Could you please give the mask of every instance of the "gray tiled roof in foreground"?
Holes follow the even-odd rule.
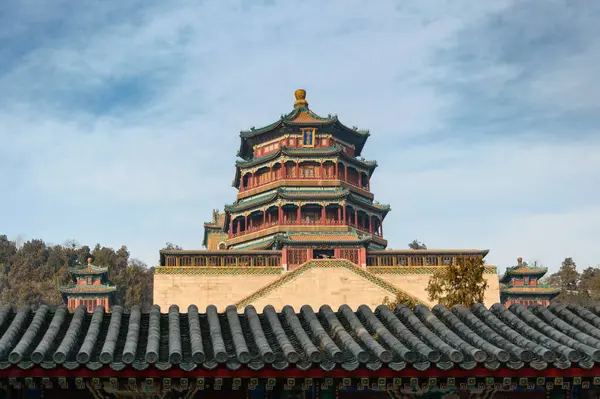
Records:
[[[99,306],[91,315],[82,307],[70,314],[64,306],[52,312],[44,305],[34,312],[24,308],[16,312],[9,306],[0,307],[0,369],[15,367],[26,369],[33,367],[74,369],[81,367],[97,370],[106,367],[119,370],[129,367],[139,370],[180,368],[188,371],[198,368],[211,369],[223,367],[233,370],[244,368],[255,370],[271,367],[275,369],[297,368],[303,370],[319,367],[325,370],[340,368],[347,370],[388,368],[395,370],[410,368],[418,370],[485,367],[489,369],[530,367],[535,369],[580,367],[589,368],[600,362],[600,308],[587,308],[554,304],[549,307],[513,305],[508,309],[498,303],[489,309],[479,304],[469,309],[460,305],[450,309],[439,305],[430,310],[423,306],[417,306],[414,311],[402,306],[393,311],[383,305],[373,309],[363,305],[355,311],[343,305],[336,311],[325,305],[316,311],[307,305],[297,311],[287,306],[279,313],[268,305],[260,315],[251,305],[240,315],[232,305],[222,315],[211,305],[205,313],[199,313],[196,306],[190,306],[185,314],[176,306],[171,306],[166,315],[156,306],[144,314],[137,307],[128,312],[117,306],[108,314]]]

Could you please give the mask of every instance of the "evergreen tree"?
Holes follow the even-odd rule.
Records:
[[[5,235],[0,235],[0,303],[10,303],[17,306],[28,305],[35,308],[43,304],[57,306],[64,302],[57,288],[69,282],[68,268],[86,264],[88,257],[92,257],[96,265],[109,267],[109,277],[113,284],[117,285],[116,304],[129,308],[133,305],[141,305],[143,310],[148,310],[153,302],[153,268],[148,268],[143,262],[130,258],[130,254],[125,246],[116,250],[97,244],[92,251],[89,246],[81,246],[74,241],[70,241],[62,245],[49,246],[41,240],[30,240],[19,246],[14,242],[8,240]]]
[[[569,257],[564,259],[559,270],[548,277],[547,282],[550,286],[560,289],[560,294],[554,299],[557,301],[569,303],[581,303],[585,298],[579,294],[578,290],[581,276],[577,270],[576,263]]]

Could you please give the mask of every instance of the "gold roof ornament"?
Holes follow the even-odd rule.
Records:
[[[294,104],[294,108],[306,108],[308,107],[308,103],[305,98],[306,98],[306,90],[302,89],[299,89],[295,91],[295,97],[296,99]]]

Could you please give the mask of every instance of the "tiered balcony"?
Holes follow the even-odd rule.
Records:
[[[242,193],[259,188],[261,188],[278,181],[287,180],[296,181],[300,180],[315,181],[338,181],[368,192],[370,188],[369,177],[365,172],[361,172],[351,167],[341,164],[341,166],[336,163],[328,162],[319,164],[307,162],[302,163],[292,163],[292,165],[281,167],[281,165],[272,166],[268,168],[264,167],[254,172],[245,173],[240,179],[239,192]]]
[[[233,234],[229,234],[229,238],[232,238],[241,236],[268,229],[272,227],[279,226],[287,226],[291,227],[296,226],[330,226],[334,225],[339,226],[347,225],[350,226],[354,226],[351,224],[346,224],[340,220],[327,220],[323,222],[319,220],[312,220],[285,220],[281,223],[278,223],[278,221],[264,223],[260,225],[250,227],[246,230],[238,232]]]
[[[358,181],[354,179],[339,178],[334,176],[325,176],[321,177],[317,176],[289,176],[283,177],[279,174],[272,177],[267,177],[262,179],[256,183],[251,183],[247,186],[240,186],[239,192],[242,193],[259,188],[263,188],[268,185],[277,182],[285,180],[294,181],[337,181],[364,191],[369,191],[370,188],[368,183],[362,184]]]
[[[290,227],[299,226],[349,226],[368,234],[375,236],[382,237],[383,233],[381,219],[375,216],[370,216],[361,211],[345,211],[351,207],[344,208],[339,207],[336,216],[335,212],[329,212],[326,217],[325,212],[321,212],[321,217],[315,217],[315,212],[308,215],[298,210],[294,211],[282,211],[258,214],[258,216],[250,217],[238,217],[231,221],[229,232],[229,238],[235,238],[269,229],[278,226]]]

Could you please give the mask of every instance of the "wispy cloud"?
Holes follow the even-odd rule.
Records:
[[[269,123],[291,109],[293,89],[306,87],[311,108],[320,114],[337,113],[345,123],[371,129],[372,134],[364,155],[380,162],[372,184],[378,199],[394,207],[383,229],[393,248],[400,248],[416,237],[435,247],[490,247],[489,261],[505,267],[518,256],[537,259],[554,270],[566,255],[585,265],[600,263],[600,252],[591,240],[600,234],[600,163],[593,154],[599,152],[600,48],[597,43],[600,8],[595,2],[439,2],[435,1],[366,3],[346,0],[323,3],[318,1],[212,2],[42,3],[30,1],[5,1],[0,10],[0,156],[1,183],[2,231],[60,242],[68,238],[117,246],[127,243],[133,255],[153,264],[165,240],[192,248],[200,247],[203,221],[210,217],[210,211],[234,200],[235,192],[230,186],[240,130]]]

